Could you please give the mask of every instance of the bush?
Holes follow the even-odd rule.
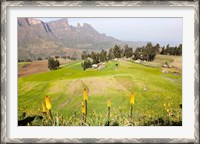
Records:
[[[90,60],[86,59],[86,61],[85,59],[83,63],[81,63],[81,65],[83,68],[84,71],[86,69],[92,67],[92,64]]]
[[[67,59],[67,56],[65,55],[61,58],[66,59]]]
[[[56,59],[60,58],[58,57],[60,56],[55,56]]]
[[[42,60],[42,58],[40,57],[38,57],[38,60]]]
[[[49,58],[48,61],[48,67],[50,70],[54,70],[58,69],[60,64],[58,60],[56,58],[56,60],[53,58]]]

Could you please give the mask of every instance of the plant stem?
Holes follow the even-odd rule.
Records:
[[[110,107],[108,107],[108,127],[110,124]]]
[[[83,114],[83,120],[82,124],[83,126],[85,122],[86,124],[86,117],[84,113]]]
[[[85,114],[87,117],[87,100],[85,100]]]
[[[53,117],[50,109],[49,111],[50,117],[53,122]]]
[[[133,105],[131,103],[131,109],[130,113],[131,123],[132,125],[132,117]]]

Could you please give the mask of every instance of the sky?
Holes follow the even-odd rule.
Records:
[[[182,44],[182,32],[183,34],[182,18],[68,18],[68,21],[70,25],[77,26],[77,23],[83,24],[84,23],[88,23],[100,33],[104,33],[108,36],[111,36],[120,40],[127,41],[142,41],[147,42],[158,43],[161,45],[165,45],[170,44],[171,46],[176,45]],[[58,20],[61,18],[37,18],[44,22],[48,22]]]

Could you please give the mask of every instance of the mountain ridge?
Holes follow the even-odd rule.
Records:
[[[28,59],[35,60],[39,57],[43,58],[43,59],[49,56],[53,56],[58,55],[62,56],[63,55],[75,57],[80,60],[80,55],[82,51],[99,51],[103,49],[107,50],[107,49],[111,48],[115,44],[123,45],[128,44],[134,48],[141,45],[133,42],[127,42],[121,41],[113,37],[108,36],[104,33],[100,33],[91,26],[90,24],[86,23],[81,24],[79,23],[75,26],[70,25],[67,18],[63,18],[55,21],[45,22],[41,20],[34,18],[18,18],[18,39],[19,59]]]

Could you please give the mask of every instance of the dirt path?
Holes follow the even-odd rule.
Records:
[[[47,60],[44,60],[40,61],[34,61],[29,64],[25,65],[23,68],[19,69],[18,74],[18,78],[21,77],[30,75],[38,73],[45,72],[49,71],[48,66],[48,62]]]
[[[48,66],[48,60],[43,60],[39,61],[34,61],[26,65],[18,70],[18,78],[21,77],[30,75],[43,72],[47,72],[49,71]],[[68,59],[64,60],[66,59],[58,59],[60,63],[60,65],[62,65],[70,62],[72,61]]]

